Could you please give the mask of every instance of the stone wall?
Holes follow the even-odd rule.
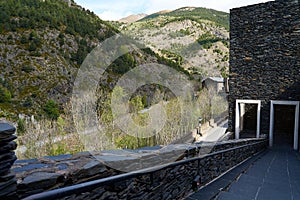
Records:
[[[232,9],[230,15],[230,67],[229,86],[230,90],[229,99],[229,130],[234,132],[235,122],[235,99],[241,99],[262,100],[261,125],[261,132],[267,135],[269,128],[270,100],[279,100],[300,101],[300,18],[299,0],[286,0],[284,1],[273,1],[240,8]]]
[[[5,199],[7,200],[12,199],[16,199],[17,197],[16,192],[17,186],[17,182],[14,173],[11,172],[11,167],[16,160],[17,159],[14,152],[17,146],[15,142],[13,140],[17,139],[16,138],[14,134],[16,130],[15,127],[14,127],[9,124],[0,122],[0,199]]]
[[[46,156],[46,157],[27,160],[17,160],[14,151],[17,145],[12,141],[16,139],[15,132],[15,128],[9,124],[0,122],[0,199],[35,199],[51,193],[52,195],[44,197],[44,199],[56,199],[58,198],[67,199],[175,199],[182,198],[188,195],[193,189],[197,189],[197,185],[193,185],[195,177],[199,176],[199,186],[206,184],[240,162],[265,149],[267,145],[267,141],[262,139],[250,139],[226,141],[214,143],[208,143],[182,144],[152,147],[136,150],[116,150],[93,152],[85,152],[73,155]]]
[[[174,199],[183,198],[192,191],[192,183],[196,176],[200,175],[201,186],[240,162],[266,147],[267,142],[259,139],[245,139],[236,141],[227,141],[216,143],[200,143],[192,145],[172,145],[156,150],[140,150],[138,158],[135,154],[125,153],[121,151],[106,151],[98,156],[93,156],[88,153],[73,155],[64,155],[16,162],[14,168],[18,181],[18,193],[21,197],[25,197],[31,194],[54,189],[61,188],[65,189],[72,185],[97,179],[98,185],[90,187],[86,190],[76,190],[61,199],[159,199]],[[112,166],[120,167],[120,165],[131,166],[144,163],[144,165],[127,173],[113,169]],[[177,154],[177,162],[171,162],[166,159],[173,156]],[[100,161],[104,158],[111,160],[105,163]],[[59,195],[62,191],[57,192],[53,192]]]

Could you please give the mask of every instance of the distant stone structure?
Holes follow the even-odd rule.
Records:
[[[221,77],[209,77],[205,79],[202,82],[202,87],[205,88],[214,90],[215,92],[219,94],[224,93],[225,93],[225,79]]]
[[[300,88],[300,12],[298,0],[279,0],[238,8],[232,9],[230,15],[230,53],[229,100],[229,130],[235,132],[235,137],[260,137],[264,134],[268,135],[270,142],[269,146],[275,145],[277,141],[285,141],[291,145],[295,149],[299,149],[299,112]]]

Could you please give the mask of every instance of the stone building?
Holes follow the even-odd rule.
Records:
[[[279,0],[238,8],[232,9],[230,13],[230,65],[229,88],[229,130],[235,132],[235,138],[246,137],[260,137],[263,135],[268,135],[270,146],[275,145],[284,141],[295,149],[299,149],[299,112],[300,90],[300,11],[299,0]]]
[[[205,88],[214,90],[215,92],[219,94],[220,93],[225,93],[225,89],[224,78],[220,77],[209,77],[205,79],[202,82],[202,87]]]

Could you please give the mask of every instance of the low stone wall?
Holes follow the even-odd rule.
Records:
[[[267,145],[266,141],[259,139],[245,139],[215,143],[199,143],[191,145],[171,145],[154,150],[139,150],[135,152],[125,152],[121,150],[116,151],[94,152],[94,156],[88,153],[84,153],[75,155],[64,155],[24,161],[17,161],[13,169],[16,173],[18,181],[18,193],[22,198],[31,194],[88,181],[97,179],[104,178],[96,181],[99,185],[92,185],[86,190],[82,190],[80,184],[74,187],[80,187],[62,199],[140,199],[175,199],[182,198],[189,194],[192,190],[192,183],[196,176],[200,175],[200,185],[204,185],[227,170],[259,151],[263,150]],[[133,172],[126,173],[117,170],[120,166]],[[65,190],[71,187],[61,188]],[[53,192],[59,194],[63,191],[55,192]],[[155,167],[150,167],[154,165],[160,165]],[[107,162],[102,162],[105,158]],[[167,158],[173,158],[173,161]],[[137,158],[136,153],[140,156]]]
[[[196,176],[199,176],[200,185],[205,184],[240,162],[256,153],[267,147],[267,141],[262,139],[249,139],[226,141],[215,143],[210,143],[180,144],[164,146],[150,147],[137,150],[116,150],[96,152],[85,152],[74,155],[45,156],[47,157],[25,160],[16,160],[15,152],[16,144],[13,140],[17,138],[14,136],[15,128],[8,124],[0,123],[0,199],[18,199],[28,197],[28,199],[35,199],[37,194],[39,196],[50,195],[45,198],[55,199],[59,198],[66,199],[103,199],[107,198],[112,199],[174,199],[183,198],[192,191],[192,183]],[[71,191],[70,193],[64,191]],[[59,196],[62,194],[66,196]]]
[[[14,127],[9,124],[0,122],[0,199],[4,199],[8,200],[11,199],[15,199],[17,198],[16,193],[17,184],[15,176],[11,171],[11,167],[17,158],[16,157],[14,151],[18,145],[12,140],[16,140],[16,136],[14,136],[15,131],[16,131],[15,127]]]

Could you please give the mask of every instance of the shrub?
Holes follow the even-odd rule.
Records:
[[[46,115],[49,119],[55,120],[59,117],[60,113],[58,106],[54,100],[49,100],[45,105],[43,108],[44,111]]]
[[[25,125],[25,120],[23,119],[18,119],[17,124],[17,130],[19,134],[18,133],[19,136],[24,134],[26,130]]]
[[[23,44],[27,44],[29,41],[26,35],[22,35],[21,39],[20,40],[21,43]]]
[[[11,92],[4,87],[0,86],[0,103],[4,103],[12,101],[11,100]]]
[[[25,65],[23,66],[22,66],[21,70],[27,73],[29,73],[35,70],[34,69],[31,65]]]
[[[27,108],[32,106],[33,104],[32,98],[28,97],[27,97],[25,101],[24,101],[22,105],[23,107],[27,107]]]
[[[35,51],[37,48],[36,44],[34,43],[30,43],[29,47],[28,45],[28,50],[31,51]]]

